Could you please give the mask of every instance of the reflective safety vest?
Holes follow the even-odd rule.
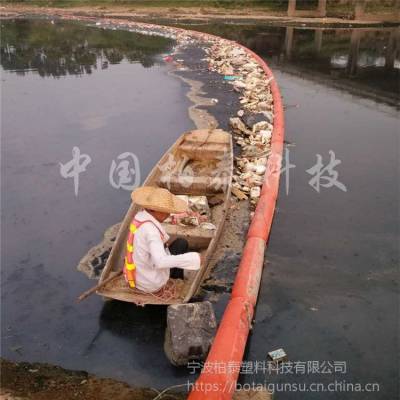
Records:
[[[164,236],[161,231],[153,221],[149,220],[139,221],[134,218],[131,222],[129,229],[127,241],[126,246],[126,253],[124,267],[123,271],[124,273],[125,279],[128,283],[131,288],[136,288],[136,265],[133,258],[134,246],[134,237],[136,232],[142,224],[149,222],[152,223],[159,231],[162,242]]]

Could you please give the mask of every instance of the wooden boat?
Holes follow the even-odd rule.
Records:
[[[109,281],[97,290],[97,294],[104,297],[143,305],[148,304],[169,304],[186,303],[194,296],[207,274],[207,267],[209,259],[215,248],[221,233],[230,201],[231,186],[233,170],[233,162],[232,139],[230,134],[219,129],[209,130],[205,129],[191,131],[183,133],[152,170],[143,185],[148,186],[155,186],[168,188],[172,193],[179,195],[198,195],[207,196],[209,203],[217,205],[210,206],[211,223],[217,228],[213,230],[203,228],[199,226],[187,226],[162,223],[172,240],[180,237],[188,240],[190,250],[197,251],[204,255],[200,271],[184,271],[184,280],[174,280],[178,295],[167,299],[135,289],[129,288],[122,275],[117,273],[122,270],[125,256],[127,235],[130,222],[140,208],[132,203],[121,225],[109,257],[100,277],[99,286],[108,279]]]

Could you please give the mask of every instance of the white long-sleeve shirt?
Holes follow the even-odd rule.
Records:
[[[146,211],[144,210],[136,213],[135,220],[140,221],[150,220],[154,223],[143,223],[136,232],[134,238],[134,245],[133,258],[136,265],[136,285],[138,289],[147,292],[155,292],[165,285],[169,278],[170,274],[170,268],[178,267],[183,269],[196,270],[200,269],[200,257],[199,253],[191,252],[179,255],[171,255],[164,245],[170,238],[159,221]],[[163,240],[161,239],[160,230],[163,235]]]

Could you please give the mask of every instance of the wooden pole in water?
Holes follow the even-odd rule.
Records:
[[[291,59],[292,49],[293,45],[294,29],[293,27],[286,27],[285,42],[285,51],[286,59],[289,60]]]
[[[122,274],[122,269],[121,271],[106,279],[101,283],[95,286],[81,294],[77,299],[77,302],[79,302],[83,300],[103,287],[114,279]]]
[[[347,68],[347,72],[350,76],[354,76],[356,75],[358,66],[357,65],[358,60],[360,43],[362,32],[355,29],[355,30],[352,31],[350,41],[350,47]]]
[[[365,0],[356,0],[354,8],[354,19],[357,20],[361,19],[364,17],[365,11]]]
[[[319,17],[326,17],[327,11],[327,1],[325,0],[318,0],[318,5],[317,12]]]
[[[289,0],[288,5],[287,15],[290,17],[291,17],[295,16],[296,10],[296,0]]]
[[[316,53],[319,54],[321,51],[322,46],[323,30],[321,29],[316,29],[315,32],[314,40]]]

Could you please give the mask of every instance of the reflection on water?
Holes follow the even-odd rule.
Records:
[[[341,81],[344,85],[355,86],[371,92],[372,96],[375,92],[397,99],[399,91],[400,67],[400,27],[357,29],[320,29],[312,29],[305,26],[297,27],[290,26],[244,25],[225,23],[218,24],[194,25],[193,29],[215,34],[241,43],[255,51],[259,55],[267,59],[271,66],[290,72],[306,73],[308,78],[323,78],[326,83]]]
[[[389,92],[397,92],[400,67],[399,54],[400,29],[370,30],[324,30],[320,29],[312,30],[299,30],[289,26],[285,31],[285,41],[278,62],[282,64],[288,63],[300,67],[305,67],[310,70],[323,73],[337,79],[348,79]]]
[[[102,309],[99,319],[100,328],[109,330],[115,334],[130,339],[134,338],[143,341],[148,341],[152,340],[154,345],[156,341],[156,337],[151,338],[147,336],[148,328],[151,325],[157,334],[157,338],[162,342],[166,325],[166,307],[154,306],[148,306],[144,307],[136,306],[130,303],[115,301],[107,301]]]
[[[140,307],[129,303],[117,301],[106,301],[101,311],[99,318],[99,327],[96,333],[92,337],[85,349],[83,354],[88,355],[94,349],[102,334],[106,331],[112,332],[112,334],[118,336],[134,343],[133,344],[138,346],[150,343],[161,351],[164,337],[164,332],[166,325],[166,307],[152,306]],[[149,326],[153,329],[154,333],[150,336],[148,334]]]
[[[144,177],[181,133],[194,128],[187,111],[189,103],[180,80],[170,75],[167,64],[158,61],[174,42],[163,38],[81,25],[68,21],[17,20],[2,22],[2,113],[1,180],[2,209],[1,218],[1,338],[2,356],[15,361],[40,361],[111,376],[128,381],[135,373],[135,385],[151,385],[155,374],[161,386],[166,386],[171,376],[166,358],[161,360],[165,318],[165,310],[149,313],[130,304],[104,303],[99,296],[92,296],[83,304],[76,304],[76,297],[92,285],[76,268],[81,257],[102,238],[105,229],[121,219],[130,204],[129,191],[110,182],[113,161],[126,152],[137,155],[140,163],[140,175]],[[75,196],[73,178],[63,178],[60,167],[70,161],[74,146],[93,160],[79,176],[79,193]],[[57,79],[43,79],[42,77],[61,77]],[[154,62],[153,68],[144,68]]]
[[[173,41],[162,37],[148,36],[121,30],[109,31],[72,22],[18,19],[1,21],[1,64],[5,70],[14,71],[19,74],[24,74],[28,71],[37,71],[42,77],[49,76],[57,77],[65,75],[75,75],[90,74],[97,69],[106,69],[111,64],[118,64],[124,59],[132,63],[139,62],[145,67],[151,67],[155,62],[158,54],[171,48]]]

